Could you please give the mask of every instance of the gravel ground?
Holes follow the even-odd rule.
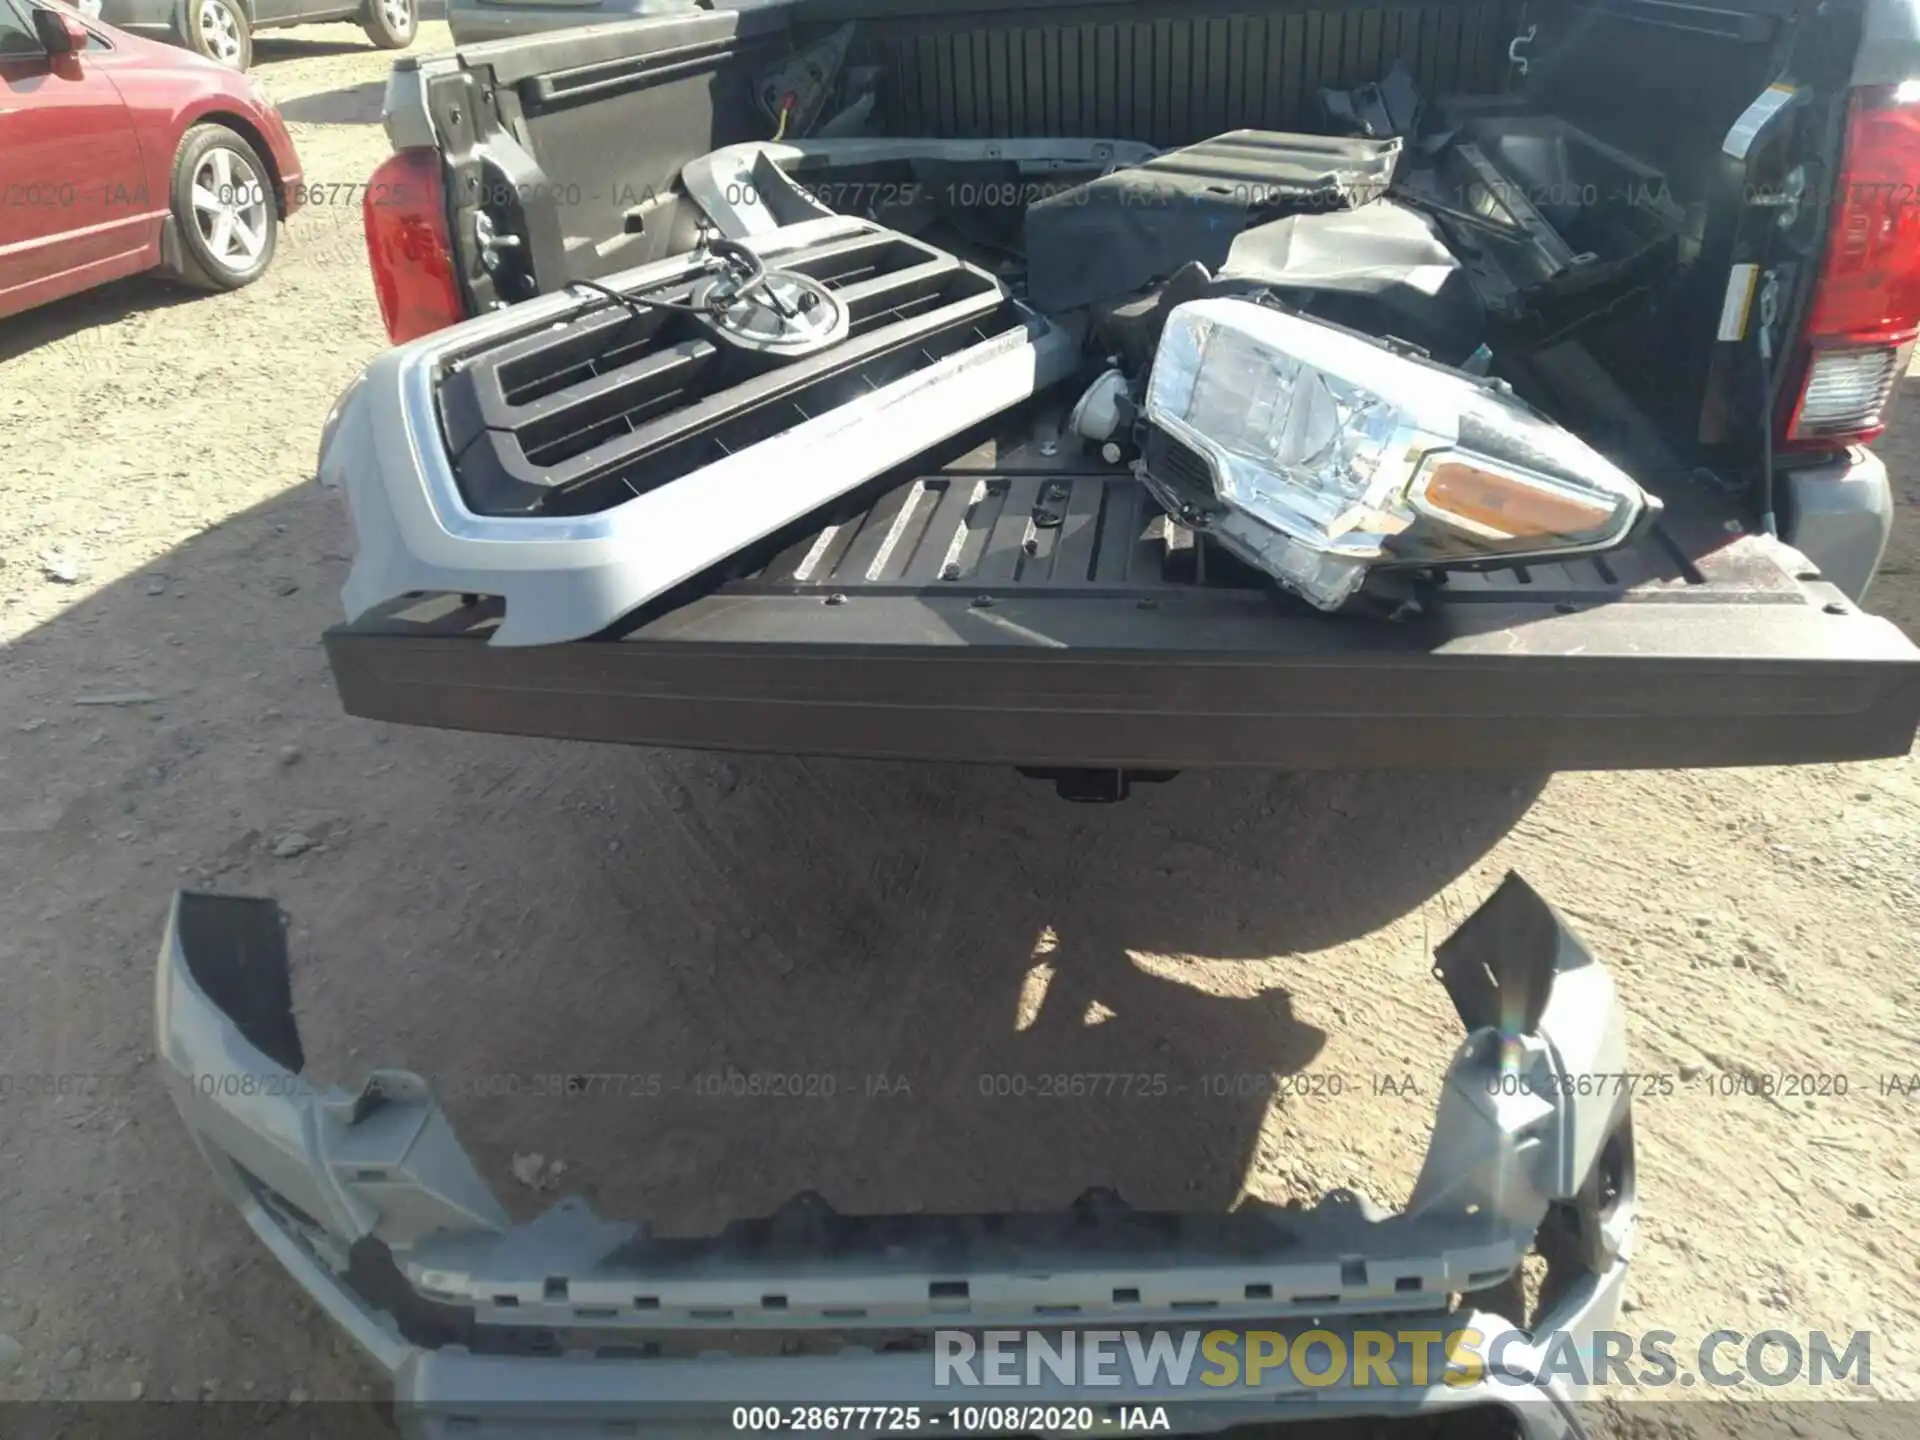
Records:
[[[150,1048],[151,959],[170,892],[182,883],[278,896],[295,917],[295,995],[315,1074],[335,1080],[393,1061],[435,1076],[484,1171],[523,1216],[566,1189],[670,1229],[704,1229],[811,1187],[848,1210],[1056,1205],[1098,1182],[1145,1206],[1210,1207],[1349,1184],[1404,1198],[1455,1026],[1426,952],[1513,867],[1568,911],[1622,980],[1637,1069],[1683,1077],[1675,1094],[1638,1105],[1644,1225],[1630,1323],[1698,1335],[1717,1326],[1874,1331],[1874,1392],[1919,1397],[1920,1249],[1910,1219],[1920,1182],[1920,1102],[1882,1093],[1881,1076],[1919,1071],[1920,763],[1628,775],[1186,777],[1108,810],[1068,806],[1011,773],[692,755],[434,734],[350,720],[338,712],[318,638],[335,615],[348,535],[336,502],[308,485],[319,424],[336,393],[382,344],[353,204],[298,215],[266,280],[237,295],[190,299],[142,280],[0,324],[0,874],[0,1070],[106,1076],[84,1095],[0,1101],[0,1398],[253,1398],[265,1425],[288,1399],[377,1396],[376,1381],[217,1198],[158,1085]],[[362,182],[385,149],[376,117],[386,62],[346,26],[261,39],[257,70],[284,106],[312,181]],[[1080,1071],[1345,1076],[1343,1096],[1065,1102],[982,1098],[979,1076]],[[837,1077],[831,1100],[482,1099],[474,1077],[579,1072],[659,1073],[672,1086],[721,1066]],[[1920,636],[1920,396],[1886,445],[1907,514],[1871,603]],[[1717,1094],[1714,1077],[1747,1071],[1844,1074],[1849,1092],[1803,1104]],[[1383,1072],[1418,1093],[1373,1093]]]

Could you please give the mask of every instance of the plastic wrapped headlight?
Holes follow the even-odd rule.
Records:
[[[1336,609],[1358,589],[1370,569],[1385,566],[1436,566],[1605,550],[1628,538],[1652,502],[1633,480],[1583,442],[1519,401],[1501,384],[1394,351],[1364,336],[1250,301],[1224,298],[1189,302],[1173,309],[1162,334],[1148,383],[1144,414],[1163,437],[1150,437],[1144,470],[1147,481],[1237,552],[1322,608]],[[1210,493],[1197,501],[1177,472],[1202,467]]]

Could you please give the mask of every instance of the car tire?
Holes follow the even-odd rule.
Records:
[[[245,71],[251,64],[251,21],[241,0],[183,0],[174,24],[175,40],[185,47],[228,68]]]
[[[276,249],[278,210],[270,169],[248,140],[225,126],[207,123],[189,129],[175,155],[169,200],[179,240],[179,278],[200,289],[233,290],[257,280],[268,268]]]
[[[381,49],[404,49],[412,43],[417,29],[417,0],[365,0],[362,28],[372,43]]]

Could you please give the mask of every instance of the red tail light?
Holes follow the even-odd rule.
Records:
[[[1907,367],[1920,317],[1920,86],[1862,88],[1854,97],[1825,256],[1817,281],[1798,364],[1799,389],[1782,441],[1792,448],[1826,448],[1873,439],[1883,431],[1889,402]]]
[[[363,220],[371,269],[382,318],[391,340],[396,344],[422,336],[466,318],[451,250],[440,155],[433,149],[415,148],[396,152],[375,170],[363,200]]]

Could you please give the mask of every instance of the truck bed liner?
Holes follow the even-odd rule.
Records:
[[[624,635],[538,648],[485,645],[499,607],[448,595],[406,599],[327,633],[328,652],[346,710],[367,718],[458,729],[711,749],[1121,768],[1657,768],[1875,758],[1907,753],[1920,709],[1920,655],[1889,622],[1862,614],[1832,586],[1788,572],[1792,554],[1681,504],[1634,550],[1517,570],[1450,574],[1427,614],[1405,623],[1329,617],[1292,604],[1203,538],[1167,525],[1132,476],[1081,456],[989,441],[894,483],[856,512],[786,540],[752,573],[638,616]]]

